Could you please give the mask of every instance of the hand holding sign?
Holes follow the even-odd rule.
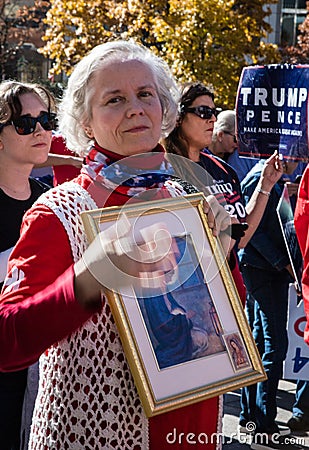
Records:
[[[265,162],[261,175],[261,189],[262,189],[268,192],[272,189],[274,185],[278,182],[281,177],[283,173],[283,166],[281,158],[278,152],[279,151],[275,151]]]

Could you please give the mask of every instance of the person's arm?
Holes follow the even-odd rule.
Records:
[[[58,277],[56,281],[43,290],[29,297],[24,298],[16,303],[1,303],[0,310],[0,336],[1,341],[0,360],[0,370],[4,372],[19,370],[33,364],[46,349],[80,327],[86,321],[90,318],[93,312],[84,310],[75,299],[74,284],[74,273],[71,266],[67,271]]]
[[[278,270],[283,270],[285,267],[290,273],[290,261],[287,253],[278,219],[276,210],[280,196],[280,192],[275,188],[270,191],[270,194],[264,212],[259,224],[250,240],[250,247],[256,251],[260,255],[263,260],[267,261],[269,265]],[[246,179],[242,186],[244,202],[248,204],[260,181],[259,174],[258,172]],[[278,241],[278,237],[282,236],[281,241]]]
[[[244,235],[240,240],[238,246],[240,248],[244,248],[250,240],[257,228],[263,216],[272,189],[277,182],[281,178],[283,171],[282,163],[277,152],[275,152],[265,163],[260,178],[250,199],[246,206],[246,214],[247,212],[246,220],[248,227]]]
[[[7,371],[17,370],[28,366],[36,361],[42,352],[55,342],[63,338],[75,330],[91,317],[93,311],[84,309],[75,298],[73,265],[71,250],[65,230],[58,219],[48,208],[39,207],[27,213],[22,227],[20,239],[16,245],[9,259],[8,274],[0,298],[0,371]],[[99,310],[101,305],[99,297],[93,305]]]
[[[176,263],[171,236],[166,234],[164,224],[156,224],[139,230],[142,237],[147,236],[143,243],[137,245],[130,229],[130,223],[123,214],[113,227],[99,233],[80,258],[74,265],[67,235],[60,221],[49,209],[43,206],[37,206],[27,212],[24,219],[20,237],[9,259],[8,272],[0,299],[0,371],[10,371],[20,369],[31,364],[50,346],[77,329],[96,312],[100,310],[104,298],[101,293],[108,288],[116,291],[121,287],[133,287],[137,293],[139,288],[145,288],[143,274],[150,275],[146,282],[147,289],[149,279],[151,289],[161,288],[166,272],[174,270]]]
[[[62,155],[51,153],[50,152],[47,159],[45,163],[35,165],[34,169],[35,168],[40,168],[53,166],[68,165],[80,168],[82,167],[83,159],[83,158],[72,155]]]

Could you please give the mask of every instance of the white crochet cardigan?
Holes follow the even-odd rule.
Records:
[[[77,331],[51,347],[40,359],[40,375],[39,388],[34,411],[29,444],[29,450],[76,450],[97,449],[148,450],[148,421],[144,413],[128,366],[114,321],[107,301],[105,301],[102,311],[94,316]],[[71,246],[74,262],[78,260],[88,244],[80,217],[82,211],[98,208],[86,190],[74,182],[69,182],[49,191],[39,198],[36,204],[43,204],[49,207],[61,221],[66,231]]]

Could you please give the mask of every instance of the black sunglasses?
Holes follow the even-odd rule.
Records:
[[[236,135],[229,132],[224,131],[224,133],[229,135],[233,137],[233,140],[236,145],[237,143],[237,139]]]
[[[10,121],[0,125],[0,132],[6,126],[10,125],[14,125],[17,134],[22,135],[28,135],[34,132],[36,128],[37,123],[41,123],[40,124],[44,130],[49,131],[56,130],[57,124],[56,113],[44,112],[37,117],[25,116],[27,115],[21,116],[17,119]]]
[[[199,105],[201,106],[191,107],[185,107],[183,108],[183,112],[188,113],[186,112],[192,113],[203,119],[209,119],[214,115],[216,118],[220,111],[220,109],[218,108],[211,108],[205,105]]]

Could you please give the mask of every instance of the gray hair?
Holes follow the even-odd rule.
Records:
[[[83,58],[75,67],[69,79],[67,88],[62,99],[59,110],[59,129],[66,141],[66,144],[69,149],[80,154],[85,154],[92,141],[86,134],[82,126],[86,124],[91,117],[91,110],[90,105],[93,93],[93,89],[91,89],[91,82],[95,73],[103,67],[106,63],[112,62],[138,60],[147,65],[153,73],[158,93],[162,108],[162,124],[161,131],[162,137],[166,136],[174,127],[176,123],[177,105],[179,98],[179,91],[175,80],[168,66],[161,58],[157,56],[144,46],[138,44],[132,40],[120,40],[103,43],[93,48],[88,55]]]
[[[214,124],[213,139],[214,141],[217,135],[220,131],[229,133],[234,135],[235,133],[236,121],[236,114],[234,110],[225,110],[221,112],[217,115],[217,120]]]

